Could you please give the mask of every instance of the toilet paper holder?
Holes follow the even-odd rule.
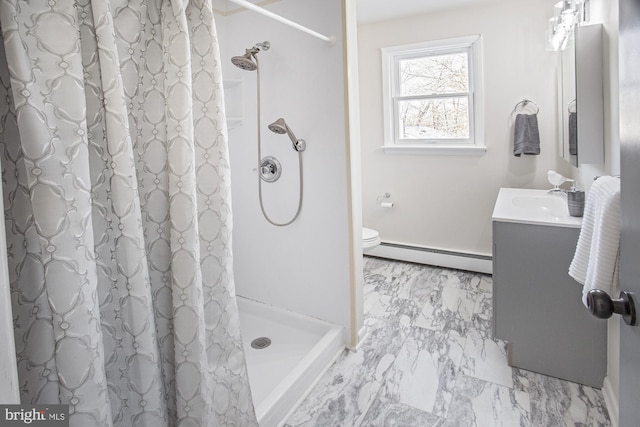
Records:
[[[389,201],[389,200],[391,196],[388,192],[376,198],[376,199],[380,206],[384,208],[392,208],[394,205],[394,203]]]

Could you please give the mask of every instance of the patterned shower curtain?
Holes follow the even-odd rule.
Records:
[[[218,46],[210,0],[0,0],[0,148],[12,302],[22,403],[70,404],[70,426],[256,426],[240,336],[232,270],[229,170]]]

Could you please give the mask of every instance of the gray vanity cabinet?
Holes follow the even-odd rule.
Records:
[[[512,366],[595,387],[601,388],[606,371],[607,341],[607,323],[591,316],[581,301],[582,287],[568,275],[568,268],[572,259],[580,229],[576,228],[493,221],[493,330],[494,336],[509,343],[509,362]]]

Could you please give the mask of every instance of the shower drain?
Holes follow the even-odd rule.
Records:
[[[269,338],[265,337],[261,337],[254,339],[251,343],[251,347],[255,349],[263,349],[271,345],[271,341]]]

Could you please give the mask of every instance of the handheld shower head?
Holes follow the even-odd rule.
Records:
[[[275,122],[271,123],[268,127],[271,131],[278,134],[282,134],[287,133],[288,127],[286,123],[283,118],[278,118]]]
[[[294,150],[300,152],[305,150],[306,146],[305,141],[301,139],[297,139],[296,137],[288,126],[283,118],[279,118],[274,122],[268,125],[269,130],[277,134],[287,134],[291,140]]]

